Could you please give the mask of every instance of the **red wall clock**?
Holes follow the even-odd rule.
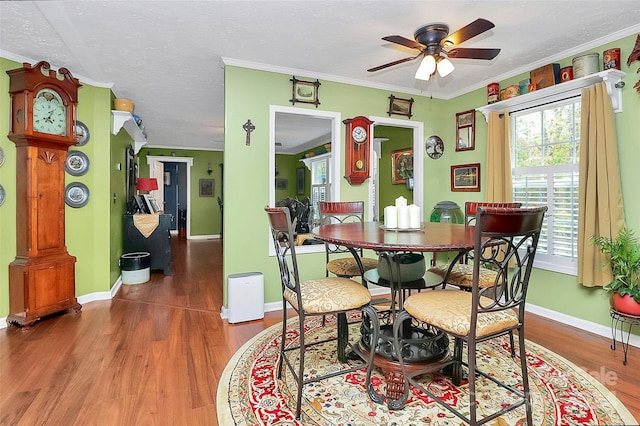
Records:
[[[345,125],[345,177],[351,185],[358,185],[363,183],[369,176],[370,170],[369,163],[371,140],[371,132],[370,126],[374,122],[363,116],[359,116],[342,121]]]

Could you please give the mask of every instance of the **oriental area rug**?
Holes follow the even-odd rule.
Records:
[[[256,336],[239,350],[229,362],[221,378],[217,392],[217,412],[219,425],[387,425],[391,426],[418,425],[447,426],[464,424],[460,419],[413,387],[405,408],[393,412],[384,405],[371,402],[365,390],[366,369],[305,385],[303,392],[301,421],[295,419],[296,382],[285,366],[281,381],[276,377],[282,324],[276,324]],[[613,394],[585,371],[565,359],[534,343],[526,341],[534,425],[630,425],[638,423]],[[510,357],[510,345],[506,337],[481,344],[478,351],[478,366],[482,371],[493,372],[501,379],[515,378],[519,381],[519,359]],[[454,403],[461,412],[468,414],[468,403],[466,381],[456,388],[447,377],[436,374],[420,377],[428,387]],[[335,369],[341,366],[337,361],[335,341],[307,348],[305,374],[322,374],[329,369]],[[328,318],[323,328],[321,318],[310,318],[305,321],[306,341],[322,340],[336,332],[335,321]],[[506,391],[495,388],[489,381],[477,380],[477,390],[487,408],[498,406],[509,397]],[[489,423],[494,426],[521,425],[526,424],[524,408],[521,407]],[[286,345],[298,345],[298,319],[289,319],[286,339]],[[381,370],[375,369],[372,381],[377,391],[384,394],[385,384]],[[351,336],[359,335],[358,324],[353,324],[350,330]]]

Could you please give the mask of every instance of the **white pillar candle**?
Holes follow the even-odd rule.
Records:
[[[388,206],[384,208],[384,224],[385,228],[397,228],[398,223],[397,208],[394,206]]]
[[[409,227],[415,229],[416,229],[420,228],[421,224],[420,209],[417,205],[413,204],[412,204],[408,206],[409,212]]]
[[[397,208],[407,206],[407,201],[405,197],[401,196],[395,199],[395,205]]]
[[[409,207],[407,206],[403,206],[398,208],[398,228],[401,229],[407,229],[410,227],[409,214]]]

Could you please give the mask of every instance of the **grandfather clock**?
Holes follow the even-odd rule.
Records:
[[[75,296],[75,266],[76,258],[67,252],[65,240],[64,164],[69,146],[76,144],[74,129],[79,82],[65,67],[56,72],[50,69],[49,63],[42,61],[33,66],[25,62],[22,68],[6,71],[10,78],[11,118],[8,137],[16,144],[17,179],[16,192],[17,212],[17,256],[9,266],[9,291],[10,313],[6,322],[27,328],[44,316],[69,309],[80,311],[81,307]]]

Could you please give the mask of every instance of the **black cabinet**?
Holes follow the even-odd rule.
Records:
[[[160,214],[158,225],[148,237],[145,237],[141,231],[134,225],[133,215],[124,215],[124,236],[123,247],[124,253],[139,252],[149,252],[151,256],[151,270],[163,270],[164,275],[172,275],[172,261],[171,238],[170,232],[173,219],[173,215],[164,214]]]

